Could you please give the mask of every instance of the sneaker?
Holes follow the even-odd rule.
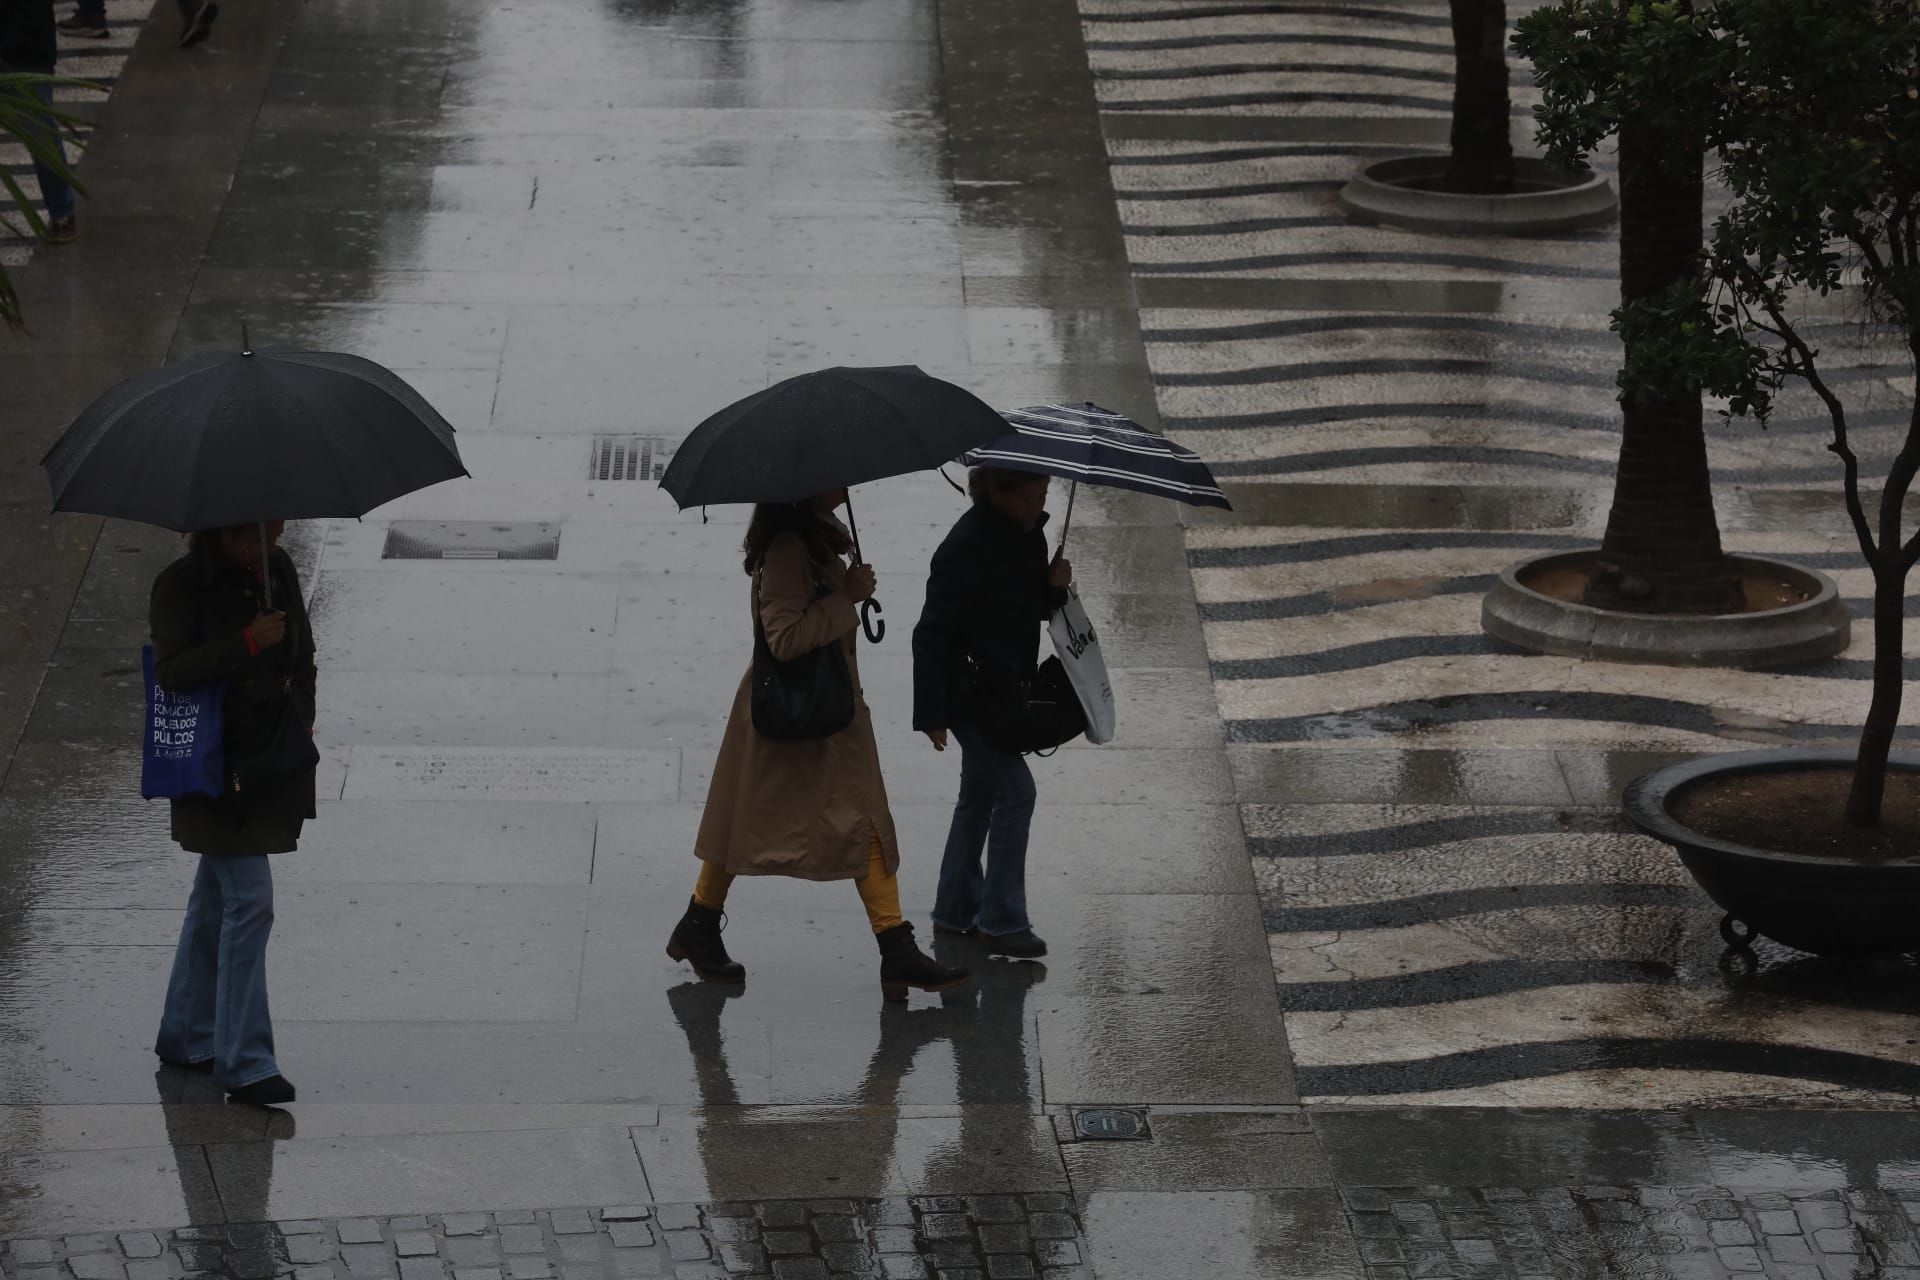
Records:
[[[180,1061],[164,1058],[158,1059],[164,1067],[185,1071],[203,1074],[212,1074],[214,1063],[211,1058],[194,1061]]]
[[[259,1105],[269,1105],[289,1103],[296,1101],[296,1091],[291,1082],[278,1074],[252,1083],[227,1090],[228,1098],[237,1102]]]
[[[70,243],[78,238],[76,216],[70,215],[66,218],[49,221],[46,239],[48,243],[58,245]]]
[[[1029,928],[1016,933],[1000,935],[989,935],[986,939],[986,949],[989,954],[1002,955],[1016,959],[1037,959],[1048,955],[1047,944]]]
[[[110,30],[104,18],[95,19],[79,13],[73,15],[55,24],[60,32],[80,38],[99,39],[107,39],[110,35]]]
[[[189,48],[206,40],[210,34],[212,26],[219,13],[219,5],[210,1],[200,4],[186,20],[179,41],[179,48]]]

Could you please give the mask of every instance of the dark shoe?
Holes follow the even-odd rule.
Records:
[[[937,935],[969,938],[977,936],[979,932],[977,928],[957,928],[934,921],[932,925],[932,932]]]
[[[70,243],[77,239],[77,219],[71,215],[65,218],[51,221],[48,225],[47,242],[54,245],[61,245]]]
[[[179,47],[188,48],[203,42],[209,37],[213,24],[219,13],[219,5],[210,1],[201,4],[186,18],[179,41]]]
[[[110,35],[110,30],[104,18],[98,20],[77,13],[55,24],[60,32],[76,37],[94,39],[107,39]]]
[[[253,1083],[228,1090],[228,1097],[233,1101],[256,1105],[271,1105],[291,1103],[296,1100],[295,1086],[282,1076],[275,1075]]]
[[[1003,935],[988,935],[985,947],[989,954],[1002,955],[1017,959],[1037,959],[1048,955],[1047,944],[1030,929]]]
[[[721,912],[701,905],[695,900],[690,900],[687,911],[675,928],[666,947],[667,954],[675,961],[689,961],[697,975],[709,982],[741,982],[746,977],[744,967],[730,959],[721,937],[723,922]]]
[[[159,1059],[162,1066],[184,1071],[206,1074],[211,1074],[214,1064],[212,1058],[191,1062],[171,1060],[163,1057]]]
[[[947,968],[923,953],[915,943],[912,924],[902,923],[876,936],[882,958],[881,978],[885,1000],[893,1002],[905,1001],[909,988],[930,992],[946,991],[970,981],[970,972],[963,968]]]

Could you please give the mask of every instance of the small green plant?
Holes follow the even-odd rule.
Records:
[[[83,190],[61,153],[60,142],[64,134],[72,146],[72,134],[80,119],[66,110],[46,106],[37,94],[41,86],[100,88],[91,82],[24,72],[0,71],[0,137],[12,139],[25,147],[32,159],[68,182],[77,191]],[[37,205],[16,176],[0,168],[0,187],[6,198],[0,205],[0,229],[14,236],[46,237],[48,227]],[[13,329],[23,324],[18,295],[4,266],[0,266],[0,322]]]

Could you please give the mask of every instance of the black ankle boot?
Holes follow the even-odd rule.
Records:
[[[710,982],[742,982],[745,977],[744,967],[730,959],[721,937],[722,912],[702,906],[697,900],[690,900],[687,911],[675,928],[666,947],[667,954],[675,961],[689,961],[699,977]]]
[[[885,1000],[894,1002],[905,1001],[909,987],[930,992],[949,990],[966,983],[971,975],[967,969],[945,967],[923,953],[916,944],[911,923],[903,923],[876,935],[882,959],[881,976]]]

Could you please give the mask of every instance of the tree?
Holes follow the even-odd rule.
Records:
[[[1861,490],[1861,461],[1849,430],[1846,401],[1823,373],[1817,331],[1806,319],[1808,299],[1839,294],[1855,302],[1861,317],[1904,347],[1908,393],[1920,398],[1920,0],[1718,0],[1694,75],[1713,88],[1703,127],[1731,201],[1714,225],[1702,281],[1667,298],[1628,309],[1627,327],[1670,338],[1670,356],[1626,369],[1627,381],[1660,380],[1664,363],[1683,369],[1728,402],[1727,413],[1766,418],[1776,392],[1791,379],[1807,385],[1828,411],[1848,518],[1874,581],[1872,702],[1863,730],[1846,811],[1848,824],[1867,828],[1879,822],[1890,751],[1902,704],[1905,581],[1920,556],[1920,535],[1903,528],[1903,507],[1920,467],[1920,401],[1912,411],[1871,514]]]
[[[0,71],[0,136],[22,144],[36,163],[43,164],[81,191],[79,183],[62,157],[59,142],[63,131],[70,131],[79,119],[70,113],[46,107],[36,95],[41,85],[100,87],[91,83],[30,73]],[[0,203],[0,229],[16,236],[44,237],[48,230],[38,207],[15,176],[0,168],[0,189],[6,200]],[[0,322],[12,329],[23,325],[17,293],[4,266],[0,266]],[[24,221],[25,231],[14,216]]]
[[[1504,0],[1451,0],[1450,10],[1455,56],[1454,100],[1450,140],[1451,154],[1443,185],[1447,191],[1476,194],[1505,194],[1514,190],[1514,166],[1511,139],[1511,107],[1506,56],[1507,23]]]
[[[1696,61],[1713,45],[1712,21],[1688,0],[1563,0],[1520,20],[1515,49],[1532,60],[1544,101],[1536,110],[1538,138],[1554,161],[1579,169],[1608,137],[1617,137],[1620,170],[1621,306],[1612,316],[1626,348],[1620,395],[1624,424],[1613,503],[1586,603],[1621,611],[1708,614],[1738,611],[1742,589],[1720,545],[1705,444],[1700,373],[1684,361],[1667,359],[1671,325],[1651,323],[1700,290],[1703,202],[1704,120],[1715,89]]]

